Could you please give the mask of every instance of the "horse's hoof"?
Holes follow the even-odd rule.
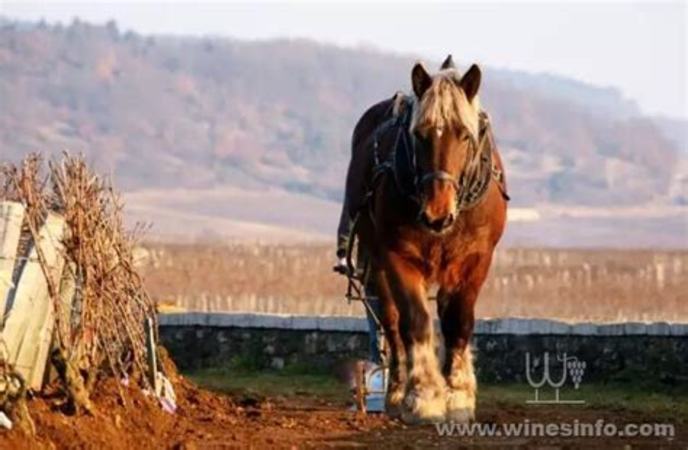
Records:
[[[442,391],[433,390],[424,390],[420,391],[414,390],[410,390],[407,394],[404,400],[401,418],[404,423],[409,424],[413,424],[436,423],[445,421],[447,403]]]
[[[394,389],[388,391],[385,401],[385,411],[387,415],[391,418],[396,419],[401,417],[403,408],[404,392],[404,388]]]
[[[475,415],[475,396],[464,390],[449,390],[446,399],[446,421],[458,423],[467,423],[474,419]]]
[[[385,412],[389,418],[394,419],[400,419],[402,416],[403,412],[403,408],[401,404],[397,404],[387,403],[385,405]]]

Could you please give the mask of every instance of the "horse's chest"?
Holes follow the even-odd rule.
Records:
[[[423,239],[402,239],[403,253],[408,261],[413,263],[422,273],[428,282],[434,283],[441,281],[443,274],[465,264],[470,255],[474,253],[475,242],[472,238],[468,237],[464,239],[458,238],[449,239],[443,236],[424,236]]]
[[[451,243],[451,245],[444,243],[436,243],[438,244],[428,246],[423,253],[423,258],[426,263],[425,275],[429,282],[443,284],[447,273],[455,271],[465,266],[471,252],[469,243]]]

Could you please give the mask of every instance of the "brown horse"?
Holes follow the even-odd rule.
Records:
[[[347,179],[347,192],[350,199],[364,197],[360,191],[368,191],[367,201],[359,207],[358,236],[371,258],[372,273],[382,304],[382,321],[389,347],[390,380],[386,402],[388,414],[401,416],[407,423],[447,420],[465,422],[474,417],[476,386],[470,346],[474,325],[474,306],[489,269],[493,252],[505,228],[507,198],[502,165],[493,140],[489,123],[477,102],[482,72],[475,64],[461,77],[449,56],[438,73],[431,76],[419,62],[411,72],[413,95],[407,97],[398,95],[373,106],[366,111],[355,127],[352,145],[352,160]],[[437,355],[429,292],[437,286],[437,303],[445,351],[443,364]]]

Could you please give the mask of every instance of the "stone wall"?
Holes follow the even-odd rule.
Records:
[[[637,378],[666,383],[688,383],[688,324],[655,323],[651,324],[631,323],[600,325],[587,323],[573,325],[555,321],[522,319],[478,320],[473,344],[478,375],[481,381],[523,381],[525,377],[525,355],[530,352],[534,368],[539,365],[545,352],[550,353],[553,368],[555,355],[574,356],[587,363],[584,380],[610,381]],[[338,363],[351,358],[365,358],[368,352],[367,322],[363,319],[350,317],[322,317],[224,313],[185,313],[160,315],[160,338],[181,369],[244,365],[280,369],[286,365],[298,365],[319,370],[332,370]]]

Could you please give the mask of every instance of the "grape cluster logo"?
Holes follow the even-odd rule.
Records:
[[[571,357],[566,360],[566,367],[574,385],[574,389],[578,389],[582,380],[583,375],[586,367],[586,361],[581,361],[576,357]]]
[[[525,359],[526,378],[530,386],[534,388],[534,398],[526,401],[529,404],[584,404],[585,400],[562,399],[560,393],[561,388],[565,385],[569,376],[575,390],[579,389],[586,367],[586,362],[580,360],[574,356],[569,356],[565,353],[562,355],[556,355],[556,362],[561,363],[560,375],[558,380],[553,379],[550,370],[550,356],[547,351],[540,357],[531,357],[530,352],[526,352]],[[541,389],[547,384],[554,392],[553,398],[549,397],[544,399],[540,397]],[[533,371],[542,370],[542,377],[538,380],[534,380]]]

